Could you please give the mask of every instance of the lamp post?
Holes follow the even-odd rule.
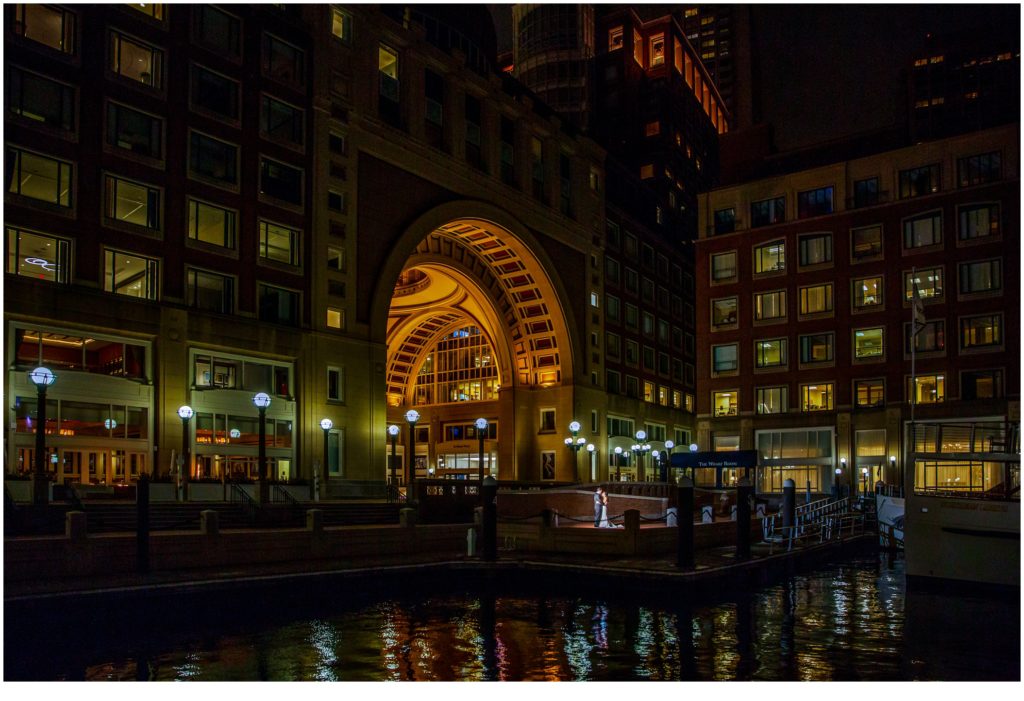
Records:
[[[189,423],[194,414],[194,410],[188,405],[183,405],[176,411],[182,422],[182,448],[181,455],[182,459],[180,469],[179,482],[182,486],[182,499],[187,493],[187,485],[191,463],[190,454],[190,446]]]
[[[868,492],[867,487],[868,473],[869,471],[867,467],[862,467],[861,471],[862,477],[862,494],[866,496]]]
[[[848,473],[847,468],[847,462],[846,458],[840,458],[840,465],[843,476],[849,483],[848,487],[851,497],[855,496],[856,486],[856,480],[854,476]]]
[[[664,473],[664,465],[662,460],[663,452],[656,450],[651,451],[652,459],[652,467],[657,470],[658,480],[663,482],[666,481]]]
[[[616,475],[616,481],[621,481],[621,462],[623,450],[621,447],[617,446],[614,450],[615,457]]]
[[[588,452],[590,464],[590,476],[591,482],[596,481],[595,466],[594,461],[596,448],[594,444],[589,443],[586,445],[586,449]]]
[[[267,393],[261,392],[255,395],[252,400],[259,412],[258,457],[259,482],[258,499],[260,504],[269,503],[269,484],[267,476],[265,414],[271,402],[271,398]]]
[[[46,389],[56,381],[56,375],[46,367],[38,367],[29,373],[29,379],[37,387],[37,419],[34,461],[33,494],[33,505],[40,506],[48,504],[49,499],[48,478],[46,472],[45,424],[46,420]]]
[[[405,418],[409,426],[409,451],[407,489],[407,502],[412,502],[415,498],[414,486],[415,480],[415,427],[420,417],[419,411],[411,409],[405,413]]]
[[[699,452],[699,446],[695,443],[690,443],[689,448],[691,454]],[[696,483],[695,476],[695,468],[691,462],[690,473],[690,477],[694,484]]]
[[[330,432],[333,427],[333,421],[329,418],[323,418],[320,422],[320,426],[323,431],[324,443],[323,450],[322,475],[320,480],[326,494],[326,490],[329,471],[329,436]]]
[[[572,435],[571,437],[566,437],[564,440],[565,445],[574,452],[574,472],[577,478],[579,477],[578,470],[578,453],[586,444],[586,439],[582,437],[578,437],[578,433],[581,428],[581,424],[574,420],[569,425],[569,429]]]
[[[637,477],[638,481],[644,481],[643,459],[643,455],[651,450],[650,445],[645,443],[647,436],[646,432],[643,430],[639,430],[634,434],[638,444],[635,447],[635,451],[638,457],[637,466]]]
[[[396,467],[397,463],[396,458],[396,443],[397,437],[401,430],[396,424],[388,425],[387,432],[390,439],[391,449],[391,463],[390,467],[391,479],[391,487],[397,497],[397,482]]]
[[[665,459],[667,463],[665,479],[669,481],[670,473],[672,469],[671,460],[671,456],[676,444],[671,440],[666,440],[664,444],[665,448]]]
[[[484,478],[484,440],[488,425],[487,418],[478,418],[475,422],[475,426],[477,431],[478,441],[478,453],[479,463],[478,468],[479,480],[482,482]]]

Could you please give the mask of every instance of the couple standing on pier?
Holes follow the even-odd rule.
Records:
[[[608,497],[607,493],[604,488],[599,486],[594,495],[594,526],[598,528],[618,528],[618,526],[609,522],[607,513]]]

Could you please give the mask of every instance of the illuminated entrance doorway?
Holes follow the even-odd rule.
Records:
[[[484,472],[503,479],[539,479],[542,449],[562,449],[561,437],[543,435],[535,439],[539,429],[522,430],[522,426],[536,420],[536,405],[569,405],[564,414],[571,414],[572,392],[572,347],[561,303],[564,294],[557,279],[548,274],[551,263],[542,263],[528,234],[518,234],[492,220],[462,218],[431,226],[420,238],[396,275],[387,312],[387,360],[386,381],[387,423],[400,426],[399,484],[414,478],[476,479],[480,471],[480,445],[474,422],[481,417],[489,422],[484,439]],[[404,417],[411,408],[420,415],[412,434],[416,448],[412,461],[407,459],[411,430]],[[387,436],[381,438],[390,457]]]

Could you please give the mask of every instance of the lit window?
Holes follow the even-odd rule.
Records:
[[[233,185],[237,184],[238,149],[235,145],[221,141],[197,132],[190,132],[190,170],[195,174]]]
[[[70,87],[36,74],[28,72],[12,66],[9,73],[8,92],[8,110],[35,123],[69,131],[75,128],[75,111],[74,90]]]
[[[643,44],[641,34],[635,29],[633,29],[633,57],[635,62],[643,67]]]
[[[1002,314],[997,314],[967,317],[960,320],[961,336],[961,348],[965,350],[978,348],[997,347],[1002,345]]]
[[[785,367],[787,364],[787,339],[775,339],[755,341],[755,366],[759,368],[780,367]]]
[[[805,315],[831,312],[833,309],[833,286],[831,282],[825,284],[800,288],[800,314]]]
[[[236,227],[236,212],[210,204],[189,198],[188,204],[189,220],[188,236],[192,239],[205,243],[231,249],[235,247]]]
[[[984,205],[977,205],[960,208],[960,221],[959,236],[960,240],[970,240],[992,236],[998,236],[1000,232],[1000,208],[998,204],[988,204]]]
[[[302,85],[304,78],[304,52],[300,49],[269,34],[263,34],[263,45],[262,70],[265,76],[279,81],[296,85]]]
[[[756,321],[784,319],[786,316],[786,290],[771,291],[773,292],[759,293],[754,294],[754,315]]]
[[[854,331],[854,357],[857,359],[882,359],[884,356],[884,327],[875,327],[877,328],[859,329]]]
[[[260,248],[260,257],[289,265],[298,265],[298,250],[301,231],[260,219],[259,224]]]
[[[817,384],[800,385],[801,397],[801,411],[807,412],[812,411],[830,411],[833,407],[833,383],[815,383]]]
[[[381,97],[397,102],[399,97],[398,53],[386,45],[380,44],[378,50],[378,69],[380,80],[380,93]]]
[[[110,69],[115,73],[121,76],[158,89],[162,87],[162,66],[163,52],[151,46],[125,36],[117,32],[112,31],[110,35],[111,41]]]
[[[776,241],[754,248],[754,274],[772,273],[784,271],[786,261],[784,241]]]
[[[161,195],[158,189],[110,175],[104,177],[105,189],[105,206],[104,213],[106,218],[155,230],[160,230],[160,208]]]
[[[127,6],[157,20],[162,20],[164,16],[163,8],[164,8],[163,4],[144,3],[138,4],[129,3]]]
[[[108,249],[105,253],[104,284],[104,291],[142,299],[154,300],[158,299],[158,260]]]
[[[648,122],[645,126],[645,136],[655,136],[660,134],[660,121],[654,121]]]
[[[656,402],[655,401],[655,387],[654,383],[648,381],[644,381],[644,401],[652,403]]]
[[[332,35],[347,44],[351,42],[352,28],[352,17],[348,12],[335,7],[331,7],[332,17]]]
[[[72,204],[71,188],[73,166],[69,163],[12,147],[7,147],[8,192],[64,207],[70,208]]]
[[[938,300],[944,296],[943,273],[943,267],[923,268],[904,274],[904,284],[905,300],[910,303],[913,298],[913,289],[916,284],[919,297],[923,300]]]
[[[712,300],[712,318],[711,323],[712,329],[734,326],[736,325],[738,316],[738,297],[730,297],[728,298]]]
[[[728,391],[716,391],[712,393],[712,407],[715,416],[735,416],[738,411],[738,391],[734,390]]]
[[[345,326],[345,314],[344,310],[327,307],[327,327],[337,329],[344,330]]]
[[[14,33],[66,54],[73,54],[75,47],[75,13],[50,5],[34,4],[18,4],[15,8]]]
[[[908,378],[908,397],[910,401],[919,404],[943,403],[945,398],[944,383],[945,377],[941,374],[927,375]]]
[[[935,212],[904,220],[903,224],[904,234],[904,249],[910,249],[942,244],[942,212]]]
[[[1003,397],[1003,372],[999,370],[981,370],[977,371],[965,371],[961,373],[961,400],[986,399],[995,399]]]
[[[648,179],[654,177],[654,168],[653,164],[646,164],[641,166],[640,171],[640,175],[641,179]]]
[[[885,402],[884,391],[884,379],[855,380],[854,386],[855,402],[857,407],[862,408],[869,408],[883,406]]]
[[[650,67],[663,65],[665,58],[665,41],[664,34],[659,34],[650,38]]]
[[[343,272],[345,271],[345,253],[343,248],[330,246],[327,249],[327,265],[328,269]]]
[[[772,414],[785,413],[788,409],[788,387],[784,386],[777,386],[773,387],[759,387],[756,391],[757,414]]]
[[[597,292],[593,291],[590,294],[590,306],[597,308],[599,307],[599,296]]]
[[[61,283],[70,283],[70,242],[59,238],[7,226],[6,231],[7,261],[7,273],[39,280]]]
[[[883,290],[884,288],[882,275],[856,279],[852,280],[853,292],[853,307],[856,309],[862,309],[872,307],[878,307],[883,305]]]

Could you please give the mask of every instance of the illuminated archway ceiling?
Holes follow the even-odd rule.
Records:
[[[387,390],[389,398],[408,397],[425,354],[436,340],[460,326],[476,325],[483,331],[497,354],[514,364],[515,380],[522,386],[546,386],[559,383],[563,377],[560,351],[567,352],[569,347],[562,321],[554,316],[561,313],[546,274],[521,243],[501,227],[482,221],[459,220],[434,231],[419,244],[396,285],[389,312]],[[499,363],[501,383],[509,382],[507,363]]]

